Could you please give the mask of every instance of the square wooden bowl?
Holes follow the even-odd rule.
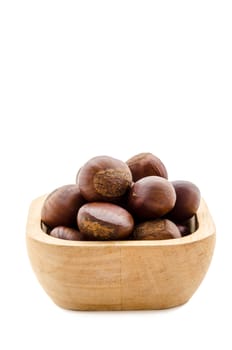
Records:
[[[200,284],[208,269],[213,254],[215,243],[215,227],[206,204],[202,198],[195,224],[199,226],[195,232],[182,238],[156,241],[117,241],[97,242],[69,241],[51,237],[41,229],[41,211],[46,195],[34,200],[31,204],[28,217],[26,237],[29,258],[33,269],[41,285],[54,302],[65,309],[82,310],[122,310],[161,309],[168,308],[183,304],[189,300]]]

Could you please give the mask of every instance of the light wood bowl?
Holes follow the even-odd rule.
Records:
[[[54,302],[65,309],[82,310],[128,310],[151,309],[163,309],[180,305],[188,301],[201,283],[208,269],[213,254],[215,243],[215,227],[205,202],[202,198],[196,218],[198,229],[190,235],[176,239],[153,241],[118,241],[98,242],[68,241],[52,237],[41,230],[41,211],[46,195],[34,200],[31,204],[28,217],[26,238],[29,258],[33,269],[41,285]]]

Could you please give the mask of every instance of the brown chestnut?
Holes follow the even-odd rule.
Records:
[[[181,236],[185,236],[190,234],[191,233],[189,228],[188,225],[180,224],[176,224],[176,225],[180,232]]]
[[[123,208],[111,203],[99,202],[93,202],[85,204],[81,207],[78,213],[77,219],[79,230],[90,240],[113,240],[124,239],[128,237],[132,232],[134,227],[134,222],[133,218],[130,213]]]
[[[160,240],[176,238],[180,238],[181,236],[180,232],[177,227],[172,221],[165,219],[155,219],[157,220],[152,220],[136,225],[134,231],[134,238],[137,240]]]
[[[66,185],[58,188],[48,195],[44,203],[41,213],[41,218],[42,222],[50,228],[55,228],[53,227],[59,226],[76,227],[76,216],[79,209],[85,202],[80,192],[78,185],[74,184],[69,184],[71,185]]]
[[[175,222],[181,222],[193,216],[197,212],[200,202],[201,196],[200,191],[196,185],[191,182],[179,180],[180,181],[173,181],[172,184],[174,187],[176,194],[176,202],[174,207],[170,213],[168,214],[168,218],[169,218]]]
[[[167,179],[168,178],[168,174],[166,168],[160,159],[151,153],[141,153],[136,155],[131,158],[126,162],[130,169],[132,174],[133,180],[135,182],[144,177],[149,176],[158,176],[163,177]]]
[[[107,156],[99,156],[91,159],[85,164],[81,168],[77,177],[77,182],[79,186],[81,193],[86,200],[90,202],[99,201],[116,201],[125,194],[130,187],[132,183],[132,175],[128,165],[120,160]]]
[[[175,222],[182,236],[185,236],[190,234],[194,232],[198,229],[198,223],[196,215],[193,215],[192,217],[186,220],[179,222]]]
[[[128,202],[128,209],[140,219],[154,219],[162,217],[166,214],[173,208],[175,204],[176,196],[174,188],[172,184],[168,180],[161,177],[155,176],[148,176],[137,181],[132,187],[129,195]]]
[[[85,239],[83,234],[81,233],[77,230],[69,227],[62,226],[58,226],[51,230],[50,235],[56,238],[67,240],[81,241]]]

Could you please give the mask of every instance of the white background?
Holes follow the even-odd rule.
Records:
[[[0,254],[1,284],[0,289],[1,349],[29,348],[42,349],[190,349],[232,349],[231,322],[232,303],[231,272],[232,233],[230,224],[232,189],[231,150],[232,146],[230,121],[232,114],[232,1],[163,1],[110,0],[104,1],[0,0],[0,93],[1,235]],[[25,228],[28,210],[31,200],[61,185],[74,182],[77,169],[92,156],[106,154],[124,160],[141,151],[150,151],[160,157],[167,166],[170,179],[185,179],[197,183],[208,204],[217,228],[217,244],[213,260],[207,275],[199,289],[186,305],[166,311],[128,312],[71,312],[58,308],[44,292],[32,272],[25,247]]]

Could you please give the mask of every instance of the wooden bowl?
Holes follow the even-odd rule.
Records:
[[[34,200],[31,204],[28,217],[26,238],[29,258],[33,269],[41,285],[56,304],[66,309],[81,310],[128,310],[151,309],[163,309],[173,307],[187,302],[199,286],[207,271],[213,254],[215,243],[215,227],[207,207],[203,199],[197,212],[195,225],[198,221],[198,229],[193,233],[182,238],[156,241],[116,241],[98,242],[68,241],[52,237],[41,230],[41,211],[46,195]]]

